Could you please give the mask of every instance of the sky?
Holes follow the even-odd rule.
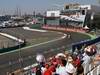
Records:
[[[22,14],[23,13],[27,12],[25,13],[32,13],[33,11],[42,12],[49,9],[56,8],[60,7],[60,8],[64,6],[64,4],[69,3],[75,3],[86,4],[90,4],[99,5],[97,0],[0,0],[0,14],[10,13],[10,14],[15,12],[17,9],[17,8],[21,9]]]

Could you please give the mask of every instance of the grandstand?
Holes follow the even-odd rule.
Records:
[[[83,27],[88,26],[88,28],[90,24],[91,26],[94,16],[94,15],[98,14],[100,12],[99,7],[100,6],[91,5],[87,5],[73,4],[66,4],[64,8],[61,10],[55,10],[47,11],[45,18],[44,24],[45,23],[47,25],[56,25],[68,27],[69,26],[79,27]]]

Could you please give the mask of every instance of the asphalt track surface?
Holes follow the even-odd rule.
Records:
[[[54,37],[59,37],[62,35],[59,33],[61,35],[59,35],[55,32],[45,32],[45,34],[41,32],[29,31],[25,30],[22,28],[20,27],[16,27],[18,28],[5,28],[1,30],[1,32],[9,34],[16,37],[24,40],[25,39],[28,43],[32,43],[32,41],[34,41],[41,40],[41,36],[42,38],[43,36],[42,41],[44,37],[44,41],[46,38],[48,41],[48,37],[50,39],[54,39]],[[35,41],[35,43],[36,43],[36,42]]]
[[[66,34],[71,34],[71,39],[68,39],[67,37],[61,40],[56,40],[58,41],[43,44],[27,48],[21,49],[19,49],[19,51],[14,52],[2,55],[0,55],[0,75],[6,75],[7,72],[11,72],[18,69],[25,67],[32,64],[36,62],[36,58],[35,60],[36,54],[40,53],[45,54],[43,55],[47,58],[60,52],[62,52],[62,49],[59,49],[65,46],[69,47],[72,43],[78,42],[82,40],[88,39],[91,37],[87,36],[83,35],[83,34],[71,32],[66,32]],[[10,30],[8,28],[6,31],[6,29],[2,32],[10,33],[8,34],[16,35],[17,33],[15,34],[11,29],[11,32],[7,32]],[[25,31],[26,32],[22,35],[26,38],[30,38],[32,37],[27,35],[30,34],[29,32]],[[21,33],[18,29],[18,33],[20,34]],[[38,35],[36,34],[35,33],[33,37]],[[50,37],[52,37],[51,35]],[[45,36],[45,33],[44,34]]]

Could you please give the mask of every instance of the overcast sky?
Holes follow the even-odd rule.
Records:
[[[91,4],[98,5],[98,4],[97,0],[0,0],[0,14],[7,13],[7,12],[12,13],[13,12],[18,8],[20,8],[22,12],[26,12],[29,13],[30,12],[31,14],[33,10],[38,11],[42,11],[53,8],[53,7],[57,8],[55,7],[58,6],[60,7],[67,3],[74,3],[87,4]]]

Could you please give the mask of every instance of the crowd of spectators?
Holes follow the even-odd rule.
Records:
[[[92,47],[94,47],[94,44],[91,48],[91,46],[89,46],[85,48],[84,47],[84,52],[82,53],[73,53],[66,51],[63,53],[59,53],[56,55],[52,57],[50,57],[47,61],[45,58],[42,54],[38,54],[36,58],[37,62],[38,62],[38,66],[34,67],[32,70],[33,74],[38,75],[85,75],[89,70],[88,71],[89,63],[90,65],[91,61],[93,61],[92,57],[96,54],[96,49]],[[99,60],[100,63],[100,56],[99,54],[95,56],[99,58],[98,59],[96,58],[95,60]],[[95,53],[92,55],[88,54],[89,52],[91,53]],[[90,49],[92,50],[89,50]]]

